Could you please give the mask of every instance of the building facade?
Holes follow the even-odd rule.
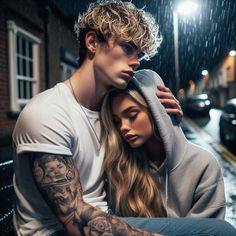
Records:
[[[215,66],[213,70],[209,72],[209,74],[202,77],[202,78],[196,85],[196,93],[208,93],[210,96],[214,106],[220,108],[222,108],[226,101],[232,98],[236,98],[236,56],[232,56],[228,55],[230,56],[225,57],[219,64]]]
[[[53,86],[58,82],[62,81],[69,77],[77,67],[76,57],[78,56],[78,46],[75,35],[73,31],[73,23],[63,16],[51,1],[29,0],[1,0],[0,3],[0,148],[7,145],[11,145],[11,135],[17,118],[20,112],[27,103],[33,96],[42,91]]]

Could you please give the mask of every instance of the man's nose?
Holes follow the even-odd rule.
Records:
[[[129,65],[132,69],[133,71],[138,70],[136,69],[140,66],[140,62],[138,56],[138,55],[134,55],[131,59]]]

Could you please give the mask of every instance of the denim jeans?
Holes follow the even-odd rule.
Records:
[[[210,218],[144,218],[124,217],[120,217],[121,220],[127,223],[136,227],[150,232],[163,234],[169,236],[236,236],[236,229],[232,225],[227,222],[223,220]]]

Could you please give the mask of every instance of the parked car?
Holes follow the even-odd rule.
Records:
[[[209,110],[210,110],[212,106],[211,107],[211,102],[207,94],[200,94],[196,95],[193,95],[187,98],[184,104],[184,110],[186,113],[186,114],[191,116],[195,115],[199,116],[204,115],[209,115]]]
[[[231,143],[236,145],[236,98],[234,98],[227,101],[222,110],[222,114],[221,114],[219,123],[220,131],[220,137],[222,142],[226,144],[227,143],[231,142]]]

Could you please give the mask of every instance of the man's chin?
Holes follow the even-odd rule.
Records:
[[[120,89],[126,89],[126,88],[128,84],[127,82],[123,82],[123,83],[118,84],[115,86],[113,87]]]

